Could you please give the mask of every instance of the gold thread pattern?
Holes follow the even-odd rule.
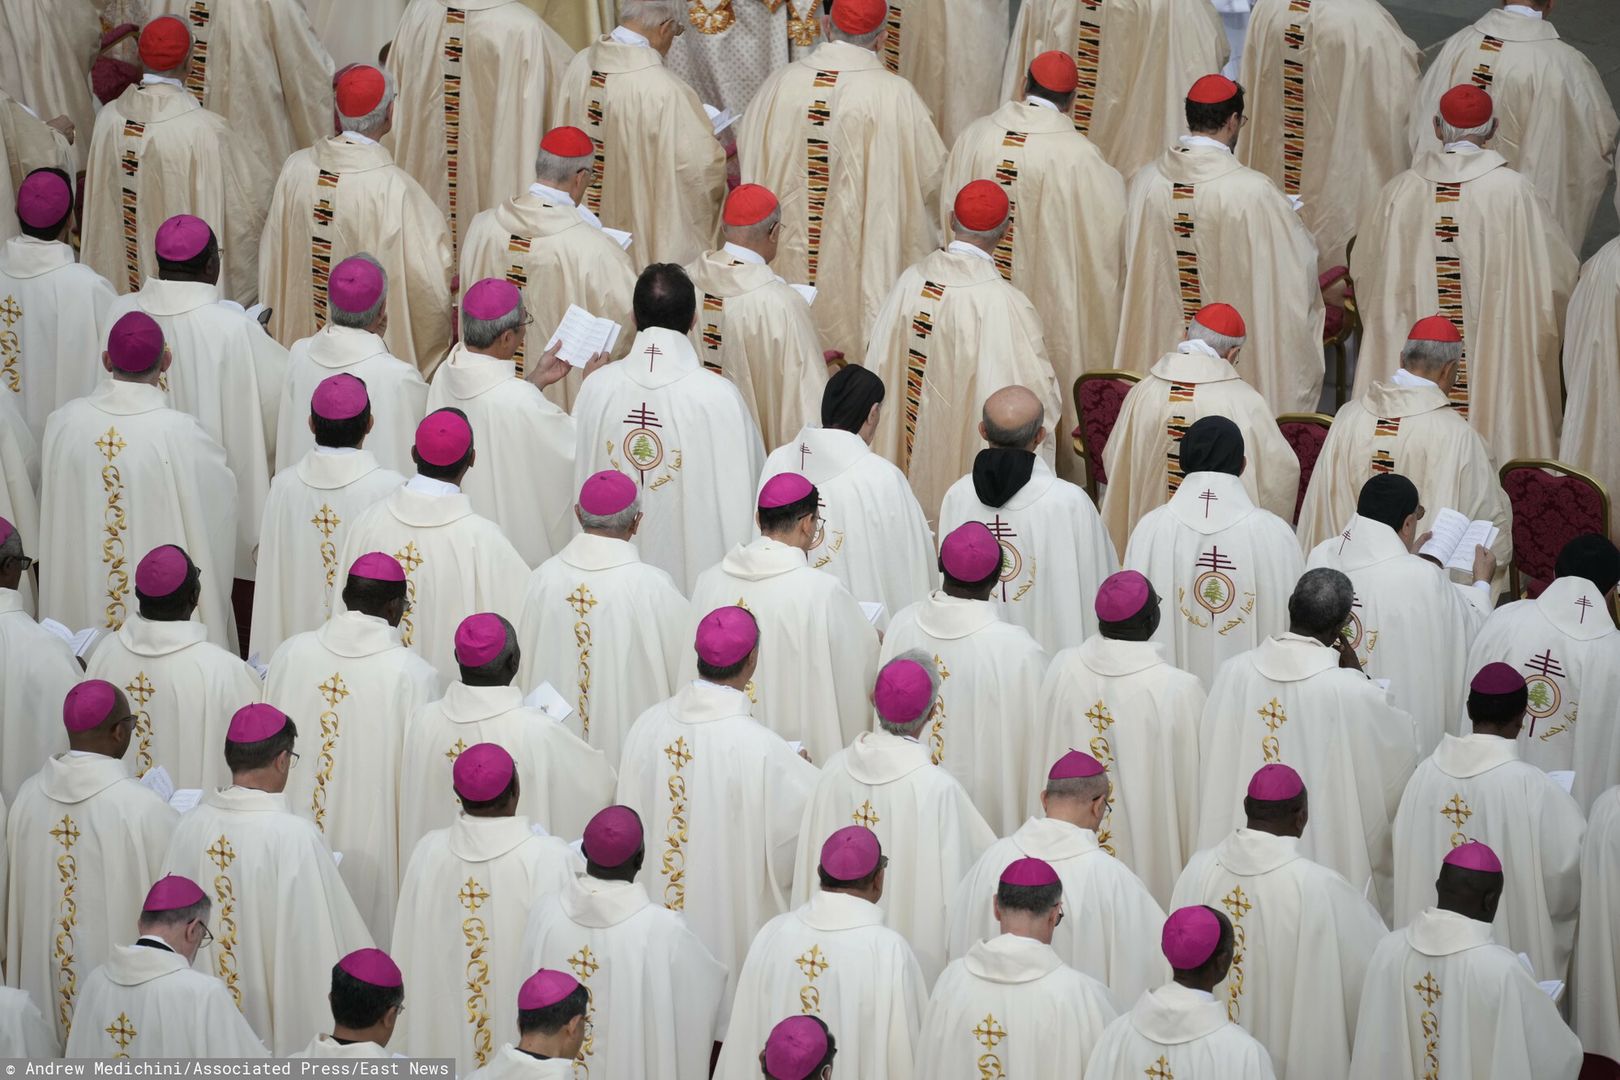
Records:
[[[574,627],[577,663],[577,692],[576,706],[580,717],[582,738],[588,739],[590,728],[590,708],[592,629],[588,618],[589,612],[599,603],[583,582],[566,599],[576,616]]]
[[[122,499],[124,488],[120,470],[114,461],[127,446],[114,426],[93,444],[107,460],[101,471],[106,501],[104,508],[102,562],[107,568],[107,604],[104,610],[105,628],[115,630],[121,627],[127,616],[126,600],[130,585],[123,534],[129,525]]]
[[[518,260],[529,255],[532,248],[532,239],[509,233],[507,252],[514,257],[506,272],[505,279],[526,293],[528,282],[527,270]],[[520,339],[513,356],[513,360],[516,366],[515,377],[522,380],[524,373],[525,341]]]
[[[125,139],[136,139],[135,145],[125,144],[120,161],[121,169],[129,184],[121,188],[121,222],[123,231],[126,281],[130,292],[138,291],[141,286],[140,244],[138,229],[138,211],[139,193],[133,185],[138,176],[141,162],[140,153],[143,145],[145,124],[126,119],[122,132]]]
[[[1106,733],[1115,721],[1104,701],[1098,700],[1085,715],[1097,733],[1089,742],[1088,751],[1103,767],[1108,777],[1107,795],[1104,812],[1096,831],[1099,847],[1110,855],[1117,855],[1109,825],[1115,803],[1115,787],[1111,776],[1115,763],[1111,740]]]
[[[331,781],[335,765],[335,750],[340,734],[340,718],[336,710],[338,705],[351,694],[339,674],[335,672],[316,688],[328,705],[319,717],[321,744],[315,764],[315,779],[311,797],[311,809],[314,822],[323,833],[327,806],[327,788]]]
[[[1306,138],[1306,76],[1304,58],[1307,42],[1304,18],[1287,24],[1283,33],[1284,54],[1282,80],[1282,125],[1283,189],[1286,194],[1297,196],[1301,188]],[[1308,16],[1312,0],[1289,0],[1289,14]]]
[[[941,683],[941,690],[934,703],[933,719],[929,727],[928,743],[932,765],[941,765],[945,751],[945,742],[944,731],[947,714],[943,691],[944,683],[952,676],[942,657],[937,654],[933,658]]]
[[[1264,763],[1277,763],[1281,761],[1280,746],[1276,733],[1288,720],[1286,712],[1278,699],[1273,697],[1268,704],[1257,711],[1257,715],[1264,721],[1266,727],[1270,733],[1262,738],[1262,748]]]
[[[464,46],[458,30],[466,24],[466,12],[453,7],[446,7],[446,39],[444,51],[443,94],[443,110],[449,223],[452,236],[459,243],[460,234],[458,228],[459,195],[462,61]]]
[[[689,0],[688,13],[691,24],[699,33],[706,35],[718,35],[731,28],[735,19],[732,0],[723,0],[715,7],[711,9],[701,0]]]
[[[1424,1007],[1419,1015],[1419,1023],[1425,1042],[1422,1080],[1440,1080],[1440,1061],[1438,1052],[1439,1036],[1438,1016],[1433,1010],[1434,1002],[1444,995],[1432,972],[1426,972],[1422,980],[1411,987],[1423,1001]]]
[[[1101,9],[1103,0],[1080,0],[1077,12],[1077,39],[1075,59],[1077,70],[1077,84],[1072,110],[1072,116],[1075,129],[1083,134],[1088,133],[1092,122],[1101,61],[1102,40]]]
[[[323,536],[318,548],[324,569],[327,594],[326,609],[330,612],[330,593],[334,586],[338,562],[336,545],[332,538],[337,529],[342,525],[342,520],[328,504],[323,503],[316,515],[309,522]]]
[[[406,574],[407,594],[406,612],[399,623],[402,633],[402,643],[407,646],[413,645],[414,624],[412,616],[417,593],[415,572],[425,560],[416,547],[414,540],[410,540],[404,547],[394,553],[394,557],[399,561]]]
[[[1176,248],[1178,282],[1182,303],[1184,323],[1190,323],[1203,305],[1201,279],[1195,240],[1196,224],[1193,213],[1194,207],[1190,205],[1176,212],[1172,221],[1172,227],[1177,243]],[[1192,203],[1196,197],[1195,185],[1172,183],[1172,205],[1179,202]]]
[[[233,881],[228,874],[229,867],[235,862],[236,855],[226,836],[220,835],[214,844],[205,853],[215,864],[218,870],[213,883],[215,901],[218,906],[217,923],[218,929],[215,935],[215,972],[225,983],[240,1011],[243,995],[238,984],[239,972],[234,949],[237,942],[237,927],[234,917],[236,900]]]
[[[592,182],[586,189],[584,198],[587,208],[596,213],[601,211],[603,188],[606,177],[606,161],[604,133],[604,111],[602,103],[604,95],[588,99],[586,114],[588,132],[593,144],[593,162],[595,170]],[[605,91],[609,80],[605,73],[591,70],[589,80],[591,91]]]
[[[589,1058],[594,1055],[594,1033],[593,1029],[594,1007],[594,991],[589,982],[601,966],[587,944],[566,961],[587,991],[587,1010],[585,1018],[586,1036],[575,1060],[576,1080],[585,1080],[589,1075]]]
[[[1441,817],[1449,819],[1453,826],[1453,831],[1450,837],[1450,845],[1453,849],[1467,843],[1468,839],[1462,831],[1464,824],[1473,816],[1473,812],[1467,802],[1460,793],[1455,793],[1440,812]]]
[[[328,291],[333,249],[332,241],[326,233],[335,222],[335,200],[340,179],[340,175],[320,168],[317,174],[315,199],[312,215],[311,250],[312,290],[313,311],[317,330],[325,325],[329,317],[329,298]]]
[[[1463,350],[1453,386],[1448,396],[1454,409],[1467,419],[1470,401],[1468,344],[1464,316],[1464,300],[1462,264],[1457,244],[1460,234],[1459,221],[1444,210],[1437,210],[1435,233],[1437,253],[1435,257],[1437,300],[1438,312],[1451,323],[1463,341]],[[1435,203],[1438,208],[1461,203],[1462,189],[1461,183],[1436,183]]]
[[[890,2],[886,22],[887,31],[881,55],[884,66],[890,73],[899,74],[901,60],[903,11],[898,2]]]
[[[911,343],[908,347],[904,425],[904,443],[902,469],[908,471],[914,447],[929,356],[927,346],[933,331],[936,306],[943,300],[947,287],[925,279],[920,294],[920,305],[913,315],[909,331]]]
[[[491,896],[474,877],[469,876],[456,897],[469,914],[462,924],[464,940],[468,948],[468,959],[465,967],[467,996],[466,1000],[467,1022],[473,1026],[472,1039],[474,1058],[480,1067],[486,1064],[493,1051],[493,1034],[490,1024],[488,990],[490,979],[490,965],[487,956],[490,940],[485,920],[475,913]]]
[[[1007,1074],[1000,1058],[994,1051],[997,1046],[1008,1037],[1008,1032],[1000,1026],[993,1014],[987,1014],[983,1021],[970,1032],[984,1048],[986,1052],[978,1056],[976,1063],[980,1080],[1004,1080]]]
[[[71,852],[81,834],[71,816],[65,815],[49,833],[61,848],[56,863],[62,891],[59,902],[57,928],[53,944],[53,959],[56,965],[56,1000],[57,1018],[65,1034],[70,1032],[77,988],[76,979],[76,943],[74,935],[77,922],[76,890],[78,881],[76,857]]]
[[[116,1059],[126,1059],[130,1056],[127,1051],[130,1044],[137,1038],[139,1034],[125,1012],[121,1011],[115,1021],[104,1030],[114,1041],[118,1046],[118,1052],[112,1056]]]
[[[1161,1055],[1154,1064],[1144,1070],[1144,1075],[1151,1080],[1175,1080],[1174,1074],[1166,1057]]]
[[[1234,949],[1233,958],[1227,978],[1227,1018],[1234,1023],[1238,1022],[1241,1012],[1241,998],[1244,992],[1244,969],[1246,934],[1242,921],[1254,906],[1240,886],[1236,886],[1220,901],[1229,914],[1232,922],[1234,934]]]
[[[143,776],[155,764],[152,753],[153,725],[147,705],[158,692],[144,671],[140,671],[123,689],[135,705],[136,711],[133,736],[135,743],[137,777]]]
[[[687,790],[683,770],[694,757],[682,736],[663,749],[674,770],[667,783],[670,807],[665,836],[665,850],[662,857],[661,874],[666,880],[664,892],[664,906],[673,911],[683,911],[685,907],[685,859],[684,848],[689,839],[689,827],[687,819]]]
[[[881,818],[868,798],[852,815],[852,822],[868,829],[875,829]]]
[[[825,209],[830,187],[830,141],[818,135],[831,121],[831,110],[826,98],[815,98],[808,107],[806,120],[813,132],[807,138],[806,252],[808,284],[815,285],[818,274]],[[839,72],[816,70],[811,87],[816,90],[830,90],[837,85]]]
[[[814,943],[811,948],[794,961],[805,977],[806,983],[800,990],[801,1015],[820,1014],[820,991],[815,982],[830,966],[818,946]]]
[[[199,104],[204,104],[207,91],[209,38],[206,32],[211,20],[211,12],[207,0],[194,0],[188,11],[193,43],[191,62],[184,86]]]
[[[4,322],[5,329],[0,331],[0,382],[13,393],[22,393],[21,375],[19,364],[21,353],[20,337],[15,330],[15,324],[23,317],[23,311],[14,296],[8,294],[0,304],[0,321]]]

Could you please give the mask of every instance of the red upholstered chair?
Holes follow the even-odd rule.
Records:
[[[1348,267],[1336,266],[1319,275],[1319,285],[1325,302],[1324,349],[1334,357],[1333,374],[1336,406],[1342,406],[1348,397],[1348,343],[1351,337],[1360,332],[1361,326],[1354,290]]]
[[[1294,451],[1300,465],[1298,490],[1293,518],[1294,525],[1298,522],[1305,494],[1319,456],[1328,434],[1333,418],[1323,413],[1293,413],[1278,417],[1278,424],[1285,438]]]
[[[1107,481],[1103,452],[1128,391],[1141,379],[1141,374],[1122,370],[1105,370],[1084,373],[1074,383],[1073,394],[1079,425],[1073,434],[1075,452],[1082,458],[1085,466],[1085,488],[1094,502],[1100,502],[1100,488]]]
[[[1587,533],[1608,534],[1609,496],[1601,482],[1586,472],[1558,461],[1539,459],[1517,459],[1504,464],[1499,471],[1500,482],[1509,499],[1513,517],[1512,528],[1513,555],[1510,570],[1510,588],[1513,595],[1537,596],[1554,578],[1557,555],[1568,541]]]

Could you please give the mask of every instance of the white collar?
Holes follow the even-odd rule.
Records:
[[[540,183],[536,182],[530,185],[529,192],[537,197],[566,205],[571,207],[576,205],[572,197],[562,190]]]
[[[358,144],[365,145],[377,145],[377,141],[363,134],[350,130],[345,129],[340,133],[341,137],[348,139]]]
[[[1221,354],[1206,342],[1198,339],[1185,339],[1176,346],[1176,351],[1185,355],[1199,354],[1218,359],[1222,359]]]
[[[1503,7],[1503,11],[1519,16],[1539,20],[1544,18],[1543,13],[1535,8],[1520,4],[1508,4]]]
[[[329,447],[317,444],[314,448],[315,452],[319,454],[335,456],[340,456],[351,455],[359,452],[359,448],[351,447]]]
[[[609,36],[615,41],[625,45],[642,48],[651,48],[651,43],[646,37],[621,25],[614,27]]]
[[[970,255],[988,262],[994,261],[991,255],[975,245],[960,241],[953,240],[944,248],[948,253]]]
[[[1183,991],[1197,1000],[1207,1002],[1211,1002],[1215,999],[1211,992],[1182,986]]]
[[[1046,99],[1038,96],[1030,95],[1024,101],[1025,105],[1033,106],[1048,109],[1055,112],[1061,112],[1057,105]]]
[[[183,83],[179,80],[161,76],[154,74],[148,73],[143,75],[141,81],[143,86],[148,86],[160,84],[165,84],[174,86],[178,88],[184,89]]]
[[[1467,139],[1445,144],[1442,150],[1447,153],[1476,154],[1483,152],[1483,148]]]
[[[449,496],[459,494],[461,489],[455,484],[426,477],[418,473],[414,475],[405,485],[406,489],[414,492],[432,496]]]
[[[755,251],[728,241],[723,246],[722,250],[738,261],[752,265],[767,265],[767,261]]]
[[[1185,134],[1178,137],[1178,141],[1181,146],[1189,148],[1204,148],[1217,149],[1230,154],[1232,149],[1224,143],[1204,135],[1190,134]]]
[[[1410,388],[1429,387],[1437,387],[1436,383],[1416,375],[1403,368],[1398,368],[1393,375],[1390,380],[1393,385]]]

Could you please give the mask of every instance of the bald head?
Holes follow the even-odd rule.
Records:
[[[997,390],[985,401],[979,433],[992,447],[1034,451],[1043,439],[1044,407],[1034,393],[1023,386],[1013,385]]]

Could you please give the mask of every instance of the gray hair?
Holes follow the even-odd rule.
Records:
[[[620,0],[618,21],[621,25],[631,21],[646,26],[658,26],[664,23],[679,20],[682,16],[675,0]]]
[[[1488,141],[1492,134],[1496,121],[1495,116],[1484,124],[1473,128],[1458,128],[1450,124],[1437,114],[1435,118],[1439,128],[1439,136],[1443,144],[1450,144],[1474,137],[1478,137],[1481,143]]]
[[[1012,226],[1012,217],[1010,212],[1006,219],[995,229],[981,232],[968,229],[960,224],[953,214],[952,219],[952,226],[955,239],[974,243],[988,251],[1000,243]]]
[[[642,501],[639,492],[629,505],[617,513],[610,515],[595,515],[578,508],[578,514],[581,527],[585,529],[621,534],[628,532],[635,520],[642,510]]]
[[[942,682],[932,654],[920,649],[913,649],[898,654],[882,667],[885,669],[894,664],[904,661],[909,661],[917,664],[926,672],[930,685],[930,697],[931,703],[937,703]],[[932,704],[918,718],[906,724],[891,724],[880,716],[878,718],[882,731],[899,736],[913,736],[931,718],[934,706]]]
[[[773,211],[762,220],[751,225],[743,226],[725,225],[725,234],[729,237],[745,238],[754,237],[764,238],[782,221],[782,214],[780,204]]]
[[[1023,449],[1033,442],[1044,425],[1044,406],[1040,405],[1032,419],[1020,427],[1011,429],[1002,428],[995,424],[989,415],[987,407],[980,413],[984,424],[986,441],[993,447]]]
[[[536,180],[549,186],[565,185],[571,182],[579,172],[592,169],[594,164],[593,155],[578,157],[563,157],[542,149],[537,152],[535,163]]]
[[[385,80],[385,88],[379,103],[371,112],[359,117],[349,117],[337,112],[342,129],[363,135],[370,136],[384,125],[397,94],[397,85],[391,73],[386,68],[378,67]]]
[[[525,323],[527,313],[525,304],[520,302],[512,311],[496,319],[490,320],[478,319],[467,315],[463,309],[461,320],[461,330],[463,341],[471,349],[484,349],[489,347],[505,332],[517,329]]]
[[[205,895],[196,903],[186,907],[160,911],[141,911],[138,921],[138,929],[182,926],[193,920],[207,921],[211,910],[211,900]]]
[[[1076,799],[1085,803],[1108,794],[1110,783],[1107,773],[1103,772],[1090,777],[1077,777],[1058,779],[1048,779],[1044,791],[1049,798]]]
[[[1223,356],[1233,349],[1240,347],[1245,343],[1247,337],[1233,337],[1217,333],[1194,319],[1189,323],[1186,334],[1187,339],[1200,341],[1208,345]]]
[[[338,326],[353,329],[365,330],[374,325],[382,313],[387,301],[388,279],[386,270],[374,256],[369,253],[363,252],[352,257],[368,263],[377,269],[383,280],[383,289],[376,303],[366,310],[358,312],[349,312],[329,300],[328,307],[329,321]]]
[[[1403,346],[1400,357],[1402,367],[1413,370],[1434,372],[1448,364],[1462,360],[1464,346],[1462,342],[1450,342],[1410,339]]]
[[[1355,598],[1353,585],[1348,577],[1340,571],[1324,567],[1307,571],[1299,580],[1288,602],[1288,609],[1291,625],[1307,633],[1316,634],[1337,633],[1349,618]]]
[[[850,34],[838,28],[829,18],[826,23],[826,36],[828,41],[848,43],[867,50],[875,50],[878,42],[887,30],[887,22],[864,34]]]

